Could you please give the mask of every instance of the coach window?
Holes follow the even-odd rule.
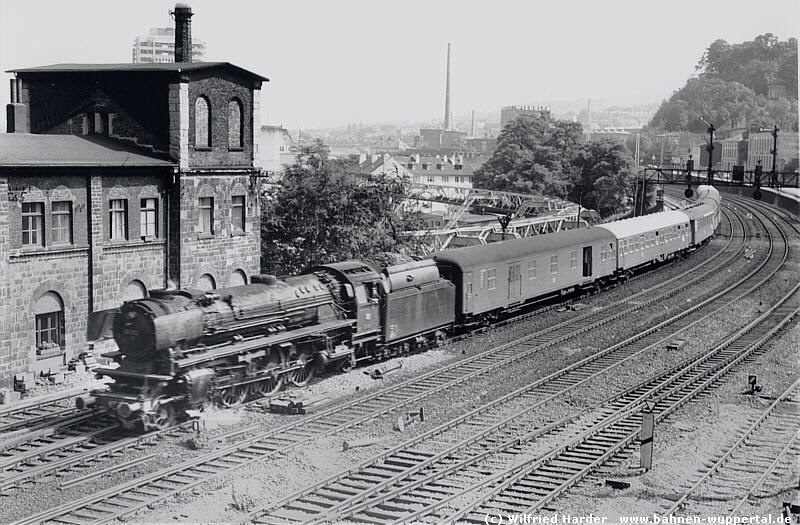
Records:
[[[488,269],[487,278],[487,288],[489,291],[497,289],[496,288],[497,279],[496,274],[496,269]]]
[[[57,201],[52,203],[52,228],[53,242],[56,244],[72,244],[73,240],[72,209],[72,201]]]
[[[577,251],[571,251],[570,254],[570,268],[573,269],[577,268]]]
[[[553,274],[557,274],[558,272],[558,257],[557,255],[553,255],[550,259],[550,273]]]
[[[528,274],[529,280],[537,279],[536,278],[536,262],[534,259],[533,261],[529,261],[528,266]]]
[[[44,203],[40,202],[22,203],[22,244],[30,246],[44,246]]]
[[[128,204],[127,199],[114,199],[109,202],[110,224],[110,240],[128,240]]]
[[[35,327],[37,355],[42,359],[54,355],[60,354],[65,345],[64,336],[64,311],[63,302],[58,294],[54,292],[47,292],[35,302]]]

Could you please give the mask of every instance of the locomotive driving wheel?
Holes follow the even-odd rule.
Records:
[[[217,395],[218,404],[223,407],[228,408],[237,406],[244,402],[247,396],[248,391],[248,387],[244,386],[231,385],[220,389]]]
[[[298,361],[300,367],[287,373],[289,381],[296,386],[305,386],[314,377],[316,370],[316,366],[313,359],[305,359],[305,357],[301,357]]]
[[[279,391],[282,387],[284,383],[284,379],[282,375],[274,376],[249,384],[250,392],[254,397],[260,397],[273,394]]]
[[[147,420],[146,424],[147,430],[162,430],[172,426],[175,422],[175,411],[171,403],[163,404],[159,403],[154,408],[152,412],[147,415]]]

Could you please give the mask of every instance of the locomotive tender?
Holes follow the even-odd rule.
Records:
[[[149,298],[126,302],[114,317],[113,332],[119,351],[106,354],[120,366],[95,370],[115,380],[107,391],[98,390],[77,402],[80,407],[95,402],[115,414],[126,427],[165,428],[186,411],[214,404],[226,407],[278,391],[287,383],[304,386],[321,367],[335,367],[344,372],[359,363],[427,349],[458,327],[490,322],[504,313],[549,296],[569,293],[577,289],[595,290],[607,284],[627,279],[635,269],[679,256],[708,241],[719,223],[720,194],[712,186],[699,186],[695,202],[683,210],[662,212],[594,227],[439,252],[423,260],[378,269],[357,260],[314,266],[301,275],[279,279],[265,275],[252,276],[252,284],[203,292],[194,290],[152,291]]]

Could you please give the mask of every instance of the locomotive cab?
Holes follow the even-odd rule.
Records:
[[[327,264],[314,267],[306,271],[314,274],[330,283],[336,283],[334,288],[338,289],[338,300],[342,308],[348,313],[348,317],[357,320],[356,331],[353,338],[353,346],[366,345],[378,339],[379,334],[380,308],[379,291],[383,285],[381,275],[365,263],[358,261],[347,261]]]

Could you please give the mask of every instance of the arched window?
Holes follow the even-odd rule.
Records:
[[[230,286],[238,286],[247,284],[247,277],[244,271],[238,268],[232,275],[230,281]]]
[[[63,349],[65,345],[64,336],[64,309],[63,302],[60,296],[55,292],[50,291],[41,296],[36,302],[34,307],[35,321],[36,345],[38,355],[46,356],[48,350],[59,350]]]
[[[211,111],[209,101],[202,96],[197,98],[195,105],[195,147],[211,147]]]
[[[123,301],[129,301],[146,298],[147,296],[147,290],[145,285],[141,281],[137,280],[132,280],[126,287],[123,291]]]
[[[243,140],[242,137],[242,129],[243,131],[242,118],[243,113],[241,102],[237,99],[232,99],[229,103],[229,111],[228,144],[230,148],[241,148]]]
[[[204,274],[200,276],[197,282],[197,287],[199,290],[208,291],[216,289],[216,284],[214,278],[209,274]]]

